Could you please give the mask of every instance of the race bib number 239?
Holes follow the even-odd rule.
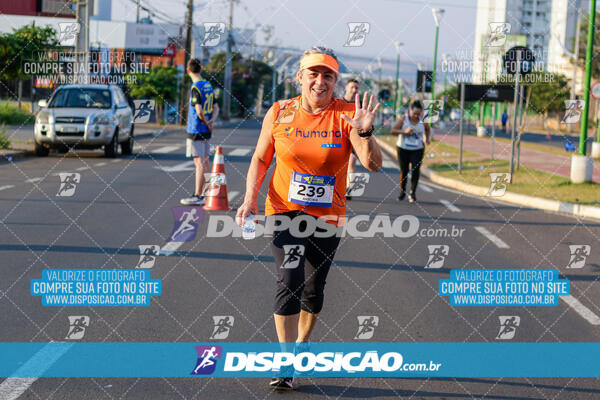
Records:
[[[291,177],[288,197],[288,201],[307,206],[315,206],[330,207],[332,203],[335,181],[335,176],[323,176],[300,173],[293,171]]]

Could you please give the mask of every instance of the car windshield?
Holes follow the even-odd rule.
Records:
[[[50,108],[109,108],[112,106],[110,89],[72,88],[66,89],[59,89],[51,101],[49,105]]]

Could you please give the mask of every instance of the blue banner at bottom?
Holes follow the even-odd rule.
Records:
[[[262,377],[285,376],[336,377],[600,377],[600,343],[390,343],[374,342],[289,344],[269,343],[103,343],[62,342],[39,343],[0,342],[0,376],[5,377]]]

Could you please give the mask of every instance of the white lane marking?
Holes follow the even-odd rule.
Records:
[[[10,377],[4,380],[0,385],[0,399],[11,400],[15,400],[20,396],[53,364],[64,354],[69,350],[73,343],[61,343],[51,342],[42,348],[13,373],[14,376],[30,376],[26,378],[14,377]]]
[[[426,192],[431,193],[433,192],[433,188],[432,190],[429,186],[422,184],[419,185],[419,186],[422,190]]]
[[[167,146],[161,147],[152,151],[152,153],[168,153],[179,149],[183,147],[182,145],[169,145],[171,146]]]
[[[503,241],[497,236],[493,234],[488,230],[485,227],[477,226],[474,228],[483,235],[498,247],[501,248],[510,248],[510,246]]]
[[[247,148],[237,148],[228,153],[229,156],[244,156],[248,155],[251,151],[251,149]]]
[[[165,172],[176,172],[187,171],[191,171],[195,170],[194,163],[193,159],[182,163],[171,166],[167,166],[155,167],[153,168],[159,169]]]
[[[449,201],[444,199],[442,199],[438,200],[452,212],[461,212],[461,210]]]
[[[228,201],[231,202],[239,195],[239,191],[230,191],[228,194]]]
[[[29,183],[33,183],[41,181],[44,178],[40,177],[36,177],[34,178],[28,179],[24,182]]]
[[[14,185],[3,185],[5,186],[0,186],[0,190],[2,190],[9,189],[14,187]]]
[[[559,297],[563,300],[581,316],[593,325],[600,325],[600,318],[589,309],[580,302],[576,298],[571,295],[561,296]]]
[[[172,241],[174,242],[168,242],[160,249],[159,254],[159,255],[168,256],[172,255],[184,242],[176,242]]]
[[[76,171],[80,171],[85,170],[90,168],[89,166],[85,166],[83,167],[77,168]]]
[[[397,162],[390,160],[384,160],[382,164],[383,167],[385,168],[398,169],[398,165]]]
[[[101,162],[93,165],[96,167],[99,167],[104,166],[108,163],[105,162]]]

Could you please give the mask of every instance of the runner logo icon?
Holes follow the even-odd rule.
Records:
[[[566,267],[570,269],[579,269],[585,267],[586,258],[590,255],[591,249],[591,245],[569,245],[570,253],[570,259]]]
[[[370,177],[368,173],[348,173],[349,181],[346,191],[346,196],[362,196]]]
[[[490,33],[488,38],[485,44],[485,47],[496,47],[503,46],[506,42],[507,36],[511,30],[511,24],[504,22],[490,22],[489,25],[490,29]]]
[[[59,173],[60,182],[60,186],[58,191],[57,196],[62,197],[69,197],[73,196],[75,192],[76,186],[80,181],[81,175],[78,173],[72,173],[66,172],[68,173]]]
[[[349,22],[348,25],[349,33],[348,38],[343,47],[358,47],[362,46],[365,42],[367,34],[370,32],[370,23],[366,22]]]
[[[585,105],[585,100],[565,100],[565,114],[561,122],[567,124],[573,124],[579,122],[581,117],[582,112]]]
[[[443,267],[445,261],[445,257],[449,254],[449,245],[428,245],[429,256],[425,268],[435,269]]]
[[[499,316],[500,324],[499,332],[496,339],[501,340],[509,340],[514,338],[516,332],[516,328],[520,325],[520,316]]]
[[[89,322],[90,320],[89,316],[68,316],[69,322],[69,329],[67,335],[64,339],[71,340],[75,340],[82,339],[85,333],[85,329],[89,326]]]
[[[440,118],[440,114],[443,109],[443,100],[423,100],[424,111],[423,113],[422,122],[427,123],[433,123],[437,122]]]
[[[234,316],[213,316],[214,328],[210,339],[222,340],[227,338],[234,323]]]
[[[504,195],[507,189],[507,187],[510,182],[511,174],[509,173],[490,173],[491,184],[489,189],[487,195],[491,197],[500,197]]]
[[[298,267],[301,260],[304,255],[305,249],[304,245],[295,244],[291,245],[283,245],[285,255],[284,260],[280,268],[287,269],[293,269]]]
[[[359,327],[356,335],[353,339],[364,340],[371,339],[373,336],[375,328],[378,326],[379,319],[378,316],[357,316]]]
[[[62,23],[58,23],[59,38],[58,39],[62,47],[63,46],[75,46],[76,41],[80,30],[80,24],[76,22],[64,22]]]
[[[140,257],[136,268],[142,268],[147,269],[153,267],[156,259],[156,257],[159,253],[160,247],[157,245],[139,245]]]
[[[134,114],[133,123],[145,123],[149,122],[152,112],[155,108],[155,101],[150,99],[136,99],[138,100],[133,100],[134,104]]]
[[[225,24],[221,22],[205,22],[204,25],[204,32],[203,43],[202,41],[203,46],[212,47],[216,46],[220,43],[222,35],[224,35],[225,31]]]
[[[169,241],[182,242],[192,241],[195,237],[198,227],[197,223],[201,221],[203,216],[203,209],[197,207],[186,206],[182,207],[173,207],[172,210],[175,221],[172,233],[171,233]]]
[[[195,347],[198,357],[196,365],[191,375],[208,375],[212,374],[215,370],[217,365],[217,359],[220,359],[222,355],[222,350],[221,346],[209,346],[204,345],[200,346]]]

